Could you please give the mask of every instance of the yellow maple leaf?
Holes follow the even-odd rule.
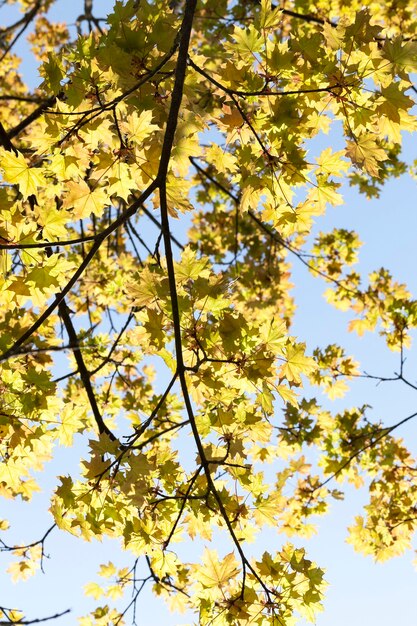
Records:
[[[24,613],[20,611],[14,609],[12,610],[7,612],[7,618],[10,622],[11,623],[17,623],[24,619]],[[3,617],[4,612],[0,610],[0,617]]]
[[[350,332],[355,331],[359,336],[363,336],[365,332],[366,331],[371,330],[373,329],[373,325],[369,323],[370,322],[366,319],[354,319],[349,322],[348,328]]]
[[[289,388],[284,385],[280,384],[281,385],[277,386],[277,390],[282,399],[290,404],[296,407],[298,407],[297,395],[296,394],[293,390]]]
[[[111,562],[106,563],[108,564],[101,564],[98,572],[99,576],[106,578],[110,578],[116,574],[117,569],[115,565]]]
[[[337,184],[329,181],[325,183],[319,181],[319,185],[313,189],[316,193],[309,194],[309,199],[313,199],[315,194],[317,199],[320,209],[324,211],[328,202],[333,206],[341,205],[344,201],[342,195],[335,190],[338,186]]]
[[[386,151],[379,147],[372,135],[364,135],[353,141],[347,141],[346,155],[351,158],[352,162],[360,167],[365,169],[371,176],[379,177],[379,169],[378,162],[386,160],[387,156]]]
[[[345,381],[339,378],[338,380],[327,386],[325,390],[328,396],[332,400],[344,397],[349,388]]]
[[[273,496],[264,498],[263,500],[256,504],[253,514],[256,521],[257,525],[262,526],[266,524],[275,527],[277,526],[276,516],[281,512],[283,504],[286,500],[278,494],[274,494]]]
[[[317,366],[314,360],[310,357],[305,357],[305,344],[288,345],[285,350],[286,354],[286,363],[281,368],[281,376],[291,382],[297,384],[301,384],[301,379],[300,374],[310,374]]]
[[[41,171],[37,168],[33,168],[28,166],[23,155],[19,153],[16,155],[11,152],[4,152],[0,159],[0,164],[4,172],[3,177],[5,181],[19,186],[19,190],[24,198],[37,193],[38,188],[46,185],[46,181]]]
[[[198,258],[197,253],[187,246],[182,253],[180,261],[175,263],[175,272],[178,280],[181,283],[185,282],[190,279],[195,280],[201,277],[206,277],[210,274],[207,268],[208,262],[207,258]]]
[[[66,446],[72,446],[73,437],[85,423],[81,420],[85,415],[85,410],[81,407],[77,407],[71,403],[68,403],[65,407],[61,415],[61,425],[59,431],[59,444]]]
[[[129,165],[121,161],[115,163],[109,176],[109,181],[108,194],[110,198],[115,195],[127,201],[132,191],[138,185],[131,177],[131,171]]]
[[[10,459],[6,462],[2,462],[0,465],[0,483],[4,482],[3,483],[12,490],[18,492],[20,489],[22,477],[27,475],[27,470],[23,466],[23,465],[16,462],[12,459]]]
[[[244,121],[241,115],[237,108],[232,108],[227,105],[223,105],[223,114],[219,121],[219,122],[230,130],[231,129],[239,128],[243,125]]]
[[[235,155],[223,148],[213,143],[206,151],[206,157],[207,161],[215,165],[216,171],[220,173],[224,173],[227,171],[234,172],[236,168],[237,159]]]
[[[120,125],[122,130],[127,136],[129,141],[133,142],[138,145],[142,144],[143,140],[150,135],[153,131],[158,129],[159,127],[151,122],[153,115],[151,109],[140,113],[139,115],[134,111],[130,114],[128,122],[122,122]]]
[[[197,577],[199,582],[206,588],[221,587],[229,582],[239,571],[235,557],[233,552],[226,555],[223,560],[219,559],[217,551],[206,549],[202,557],[203,567],[198,570]]]
[[[92,190],[85,181],[81,180],[77,182],[70,181],[66,184],[69,190],[63,205],[65,209],[73,208],[73,215],[75,219],[81,219],[89,217],[92,213],[97,216],[101,216],[105,206],[109,206],[110,202],[107,195],[103,189],[97,188]]]
[[[56,239],[67,237],[67,230],[65,226],[72,217],[65,211],[59,211],[49,207],[47,209],[41,209],[38,213],[38,223],[42,228],[42,233],[44,238],[50,241]]]
[[[334,153],[330,147],[325,149],[321,152],[320,156],[316,158],[317,163],[321,172],[327,174],[331,175],[338,176],[345,172],[349,169],[349,163],[341,158],[345,155],[343,150],[335,152]]]
[[[338,50],[342,48],[345,40],[345,24],[341,21],[336,27],[332,24],[325,22],[322,27],[324,38],[326,42],[327,46],[333,50]]]
[[[98,583],[94,582],[90,582],[84,585],[84,594],[87,596],[92,597],[96,600],[97,600],[103,595],[104,591],[102,588]]]

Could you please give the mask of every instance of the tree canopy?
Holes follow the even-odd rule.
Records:
[[[104,558],[97,578],[83,590],[98,602],[90,615],[79,616],[81,626],[118,626],[132,622],[146,584],[175,611],[193,611],[195,623],[214,626],[255,624],[291,626],[299,617],[312,620],[321,606],[326,584],[323,571],[296,542],[312,533],[316,516],[326,514],[332,501],[343,498],[346,484],[369,490],[368,503],[348,532],[354,548],[381,561],[408,551],[417,522],[417,462],[399,433],[416,413],[386,425],[364,405],[336,412],[320,400],[321,391],[333,398],[344,396],[353,377],[386,378],[367,374],[343,346],[332,343],[307,352],[304,337],[293,336],[292,323],[297,302],[292,293],[293,265],[299,263],[325,284],[328,303],[350,313],[352,333],[378,332],[389,350],[398,352],[398,371],[389,379],[416,390],[404,364],[417,318],[417,303],[385,267],[365,276],[355,269],[361,242],[349,225],[311,237],[313,226],[329,205],[342,204],[341,184],[346,181],[366,197],[378,197],[386,180],[417,169],[402,157],[402,132],[417,130],[412,73],[417,71],[417,5],[415,1],[288,0],[275,4],[268,0],[117,0],[107,18],[100,14],[100,3],[85,0],[83,15],[74,15],[75,28],[51,21],[47,14],[55,0],[2,0],[21,9],[21,17],[0,29],[0,243],[1,265],[0,288],[0,496],[30,501],[50,463],[63,449],[85,441],[78,472],[57,477],[50,504],[51,523],[41,538],[29,535],[25,546],[11,543],[7,519],[0,519],[0,548],[14,557],[8,571],[14,580],[25,579],[41,568],[51,533],[67,532],[87,541],[106,536],[120,540],[127,566],[121,569]],[[14,46],[26,35],[42,81],[35,89],[26,87]],[[0,608],[0,623],[31,623],[58,615],[27,616],[5,602]],[[278,529],[276,544],[268,552],[256,545],[266,525]],[[182,551],[183,542],[196,539],[192,559]],[[343,148],[332,148],[333,128],[341,135]],[[137,563],[146,563],[147,576],[137,577]],[[316,139],[320,147],[313,157],[309,145]],[[121,610],[112,601],[126,598]]]

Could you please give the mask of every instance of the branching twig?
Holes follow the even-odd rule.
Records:
[[[42,4],[42,0],[36,0],[36,1],[32,8],[25,13],[22,18],[10,26],[5,28],[0,31],[0,39],[20,26],[20,29],[10,42],[4,49],[3,53],[0,58],[0,62],[2,62],[10,51],[14,45],[36,16],[40,9]]]
[[[94,369],[89,372],[90,378],[103,368],[110,360],[114,351],[119,343],[123,335],[130,323],[133,318],[133,314],[134,313],[130,312],[126,321],[122,327],[111,347],[107,355],[99,365]]]
[[[312,93],[316,93],[327,92],[332,93],[335,88],[339,87],[338,83],[333,84],[326,87],[318,88],[310,88],[294,90],[280,91],[269,90],[267,82],[261,90],[251,91],[247,91],[237,90],[223,85],[202,68],[201,68],[189,57],[189,65],[210,82],[224,92],[231,96],[233,95],[243,97],[262,96],[266,97],[273,96],[291,96]]]

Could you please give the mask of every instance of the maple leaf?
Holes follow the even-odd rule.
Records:
[[[76,182],[68,182],[67,187],[69,191],[65,197],[63,205],[65,209],[73,209],[72,213],[75,220],[89,217],[92,214],[98,216],[102,215],[104,209],[110,202],[104,189],[101,188],[91,189],[85,181],[81,180]]]
[[[30,577],[33,576],[40,567],[41,550],[43,549],[38,545],[29,548],[28,550],[22,553],[22,551],[16,550],[14,552],[17,556],[24,557],[19,560],[11,564],[7,570],[10,575],[13,582],[17,582],[20,580],[26,580]]]
[[[363,135],[354,141],[348,141],[347,144],[346,155],[351,159],[353,163],[366,170],[371,176],[378,177],[379,175],[379,162],[383,161],[387,159],[387,153],[375,142],[375,137]]]
[[[274,319],[269,322],[264,322],[260,330],[260,337],[264,344],[266,349],[276,352],[281,352],[282,348],[285,343],[287,335],[287,330],[284,322],[277,323]]]
[[[317,198],[318,203],[320,210],[324,211],[327,202],[334,206],[341,205],[344,201],[342,195],[335,190],[341,185],[330,181],[325,180],[324,181],[322,177],[318,177],[317,181],[318,183],[317,187],[313,191],[309,193],[309,198],[313,200]]]
[[[289,383],[301,384],[301,379],[300,375],[302,374],[309,375],[317,366],[314,360],[310,357],[305,357],[305,344],[297,344],[291,345],[291,344],[285,348],[286,363],[280,367],[280,372],[282,377],[287,379]]]
[[[100,565],[99,573],[98,571],[99,576],[106,578],[110,578],[116,574],[117,569],[115,565],[111,562],[106,563],[108,564],[104,564]]]
[[[345,40],[346,22],[346,17],[343,21],[343,17],[338,23],[336,27],[328,22],[325,22],[322,27],[325,40],[328,46],[333,50],[337,50],[343,48]]]
[[[81,407],[77,407],[67,404],[61,414],[61,418],[60,427],[58,432],[59,442],[65,446],[72,446],[73,438],[78,431],[84,427],[85,413],[84,409]]]
[[[4,152],[0,157],[0,166],[4,171],[3,177],[6,182],[18,185],[20,191],[24,198],[32,195],[36,195],[38,188],[45,186],[46,182],[44,175],[40,169],[28,166],[24,157],[21,153],[16,155],[11,152]]]
[[[45,239],[49,240],[53,240],[66,237],[68,235],[68,231],[65,225],[70,221],[71,217],[66,211],[48,210],[47,211],[40,209],[38,212],[39,216],[37,221],[42,228],[42,234]]]
[[[320,156],[316,158],[317,163],[319,167],[320,172],[330,175],[339,176],[347,171],[349,167],[349,163],[341,157],[344,156],[344,152],[341,150],[337,152],[333,152],[332,148],[326,148],[321,152]]]
[[[139,114],[135,111],[129,116],[129,120],[121,123],[121,130],[126,133],[129,142],[133,142],[139,145],[141,145],[144,139],[146,138],[155,131],[159,129],[158,125],[152,123],[153,113],[151,110],[143,111]]]
[[[66,78],[66,73],[60,60],[52,53],[48,53],[48,59],[39,69],[39,74],[45,78],[41,86],[46,92],[52,91],[52,93],[57,94],[61,89],[61,82]]]
[[[227,554],[223,559],[219,559],[217,551],[213,550],[205,549],[202,558],[203,568],[200,568],[196,573],[196,578],[204,587],[209,589],[213,588],[222,587],[228,584],[240,571],[237,565],[237,562],[233,553]]]
[[[85,585],[84,586],[84,592],[86,596],[90,596],[97,600],[98,599],[104,594],[104,590],[103,590],[102,586],[97,583],[93,582],[90,582]]]
[[[201,259],[197,258],[196,252],[189,247],[186,247],[181,256],[180,262],[176,263],[176,274],[179,281],[184,282],[190,279],[196,280],[197,278],[207,276],[209,275],[209,270],[207,269],[208,263],[208,259]]]
[[[384,51],[388,59],[395,65],[405,69],[407,71],[416,71],[417,67],[417,45],[415,41],[404,41],[402,36],[398,36],[391,41],[390,39],[386,39],[384,43]]]
[[[0,465],[0,483],[3,482],[11,492],[15,491],[17,493],[19,492],[19,488],[22,477],[27,474],[27,470],[22,467],[22,465],[13,460],[8,460],[7,463],[5,462]]]
[[[260,51],[263,45],[264,41],[262,36],[252,24],[247,28],[242,28],[236,25],[232,36],[235,42],[236,49],[243,58],[252,58],[253,54]]]
[[[271,0],[261,0],[261,10],[259,16],[259,25],[261,29],[266,29],[273,28],[278,26],[281,20],[281,13],[279,8],[272,8]]]

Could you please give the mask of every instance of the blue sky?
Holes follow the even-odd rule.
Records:
[[[349,490],[345,502],[336,503],[331,514],[319,521],[319,535],[305,543],[310,557],[327,570],[326,578],[329,583],[325,612],[317,616],[317,626],[390,626],[394,623],[409,626],[417,625],[417,574],[412,564],[412,555],[375,565],[370,559],[357,554],[345,543],[346,529],[366,501],[366,493]],[[345,205],[329,209],[328,214],[317,222],[316,231],[342,227],[357,230],[364,245],[361,250],[359,269],[364,273],[383,266],[389,267],[396,279],[407,283],[413,293],[417,292],[417,237],[416,184],[407,174],[386,186],[379,200],[368,201],[350,188],[344,189]],[[41,617],[69,608],[74,612],[56,622],[58,626],[71,626],[76,623],[75,616],[86,614],[95,604],[82,596],[82,585],[96,578],[97,565],[112,560],[121,567],[132,562],[129,555],[121,553],[116,542],[107,541],[87,544],[60,532],[54,532],[45,548],[52,558],[45,562],[45,572],[24,583],[12,584],[4,573],[9,556],[3,554],[0,575],[0,605],[23,608],[29,617]],[[350,315],[336,311],[326,304],[322,294],[326,286],[321,280],[312,278],[304,267],[294,257],[294,294],[298,305],[293,332],[312,349],[318,345],[340,343],[371,373],[389,375],[398,368],[398,354],[389,353],[378,336],[368,334],[361,338],[345,332]],[[44,492],[35,496],[30,504],[4,501],[0,503],[0,516],[11,519],[13,532],[7,540],[18,543],[32,540],[41,536],[52,520],[47,512],[49,494],[55,483],[54,476],[76,471],[79,456],[74,451],[62,448],[57,458],[50,464],[44,477]],[[366,403],[372,405],[371,417],[392,423],[412,412],[416,404],[415,392],[402,388],[399,383],[387,383],[377,387],[368,381],[358,380],[351,383],[351,391],[346,398],[329,403],[322,395],[318,399],[333,411]],[[139,602],[139,624],[173,626],[186,623],[187,619],[169,613],[161,602],[145,591]],[[58,0],[52,12],[53,19],[67,21],[82,13],[83,1]],[[26,46],[22,43],[18,53],[24,58],[23,71],[28,84],[35,85],[39,82]],[[272,530],[262,534],[265,545],[258,546],[259,552],[275,543],[278,550],[284,538]],[[111,10],[111,0],[95,0],[96,13],[102,16]],[[408,135],[405,140],[407,158],[410,162],[417,157],[415,145]],[[0,10],[0,24],[8,24],[15,18],[12,9],[7,7]],[[412,422],[401,432],[408,442],[415,441],[416,426]],[[411,380],[416,369],[417,357],[412,350],[408,357],[407,365]],[[336,149],[339,138],[333,136],[320,138],[320,150],[330,144]],[[218,551],[227,552],[231,548],[222,543]],[[304,543],[293,538],[294,544]],[[79,440],[78,449],[84,446]]]

